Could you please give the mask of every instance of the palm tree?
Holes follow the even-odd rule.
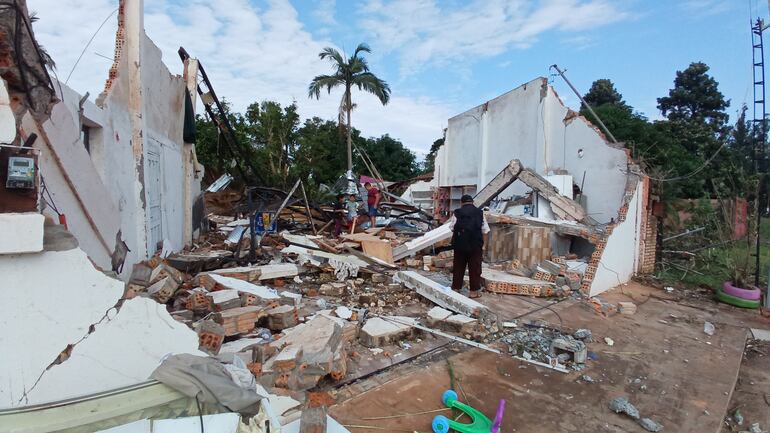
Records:
[[[352,172],[352,161],[351,112],[355,105],[352,102],[351,91],[354,86],[359,89],[374,94],[385,106],[390,100],[390,87],[386,82],[370,72],[367,60],[359,55],[363,52],[369,53],[372,51],[366,43],[360,43],[347,61],[340,52],[333,48],[329,47],[324,48],[319,54],[319,59],[328,59],[332,64],[335,72],[331,75],[319,75],[312,80],[308,88],[308,97],[320,99],[321,90],[325,87],[329,94],[332,89],[342,85],[345,89],[341,101],[339,111],[339,123],[341,124],[346,116],[347,140],[347,155],[348,171]]]

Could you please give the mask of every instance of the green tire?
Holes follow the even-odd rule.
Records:
[[[723,292],[721,287],[716,290],[716,299],[721,302],[741,308],[756,309],[760,307],[760,300],[748,300],[741,298],[729,295]]]

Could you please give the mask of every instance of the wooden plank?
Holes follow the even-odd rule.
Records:
[[[366,233],[356,233],[354,234],[346,234],[342,235],[343,239],[360,243],[364,241],[380,241],[379,237]]]
[[[393,254],[393,250],[389,242],[378,240],[365,240],[361,243],[364,254],[384,261],[390,264],[394,264]]]

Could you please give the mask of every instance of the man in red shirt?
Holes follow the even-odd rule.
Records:
[[[368,215],[370,218],[371,224],[371,228],[374,228],[376,225],[377,209],[381,199],[381,195],[379,190],[371,185],[371,183],[367,182],[363,185],[367,191],[368,195],[367,203],[368,207]]]

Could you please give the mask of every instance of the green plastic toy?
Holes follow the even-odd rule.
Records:
[[[442,401],[447,407],[460,410],[471,418],[471,424],[462,423],[451,420],[444,416],[440,415],[435,417],[432,423],[432,428],[435,433],[448,433],[450,429],[460,433],[499,433],[505,406],[505,400],[500,400],[496,416],[494,422],[487,418],[484,414],[468,405],[458,401],[458,397],[455,391],[451,390],[446,390],[442,396]]]

